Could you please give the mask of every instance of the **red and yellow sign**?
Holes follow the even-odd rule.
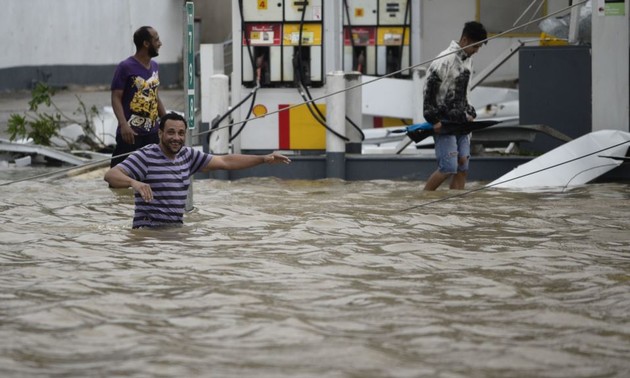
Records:
[[[253,46],[266,45],[280,45],[281,41],[281,24],[250,24],[246,26],[246,34],[243,35],[243,45],[245,46],[247,43],[245,36],[249,36],[249,44]]]
[[[302,105],[288,109],[292,105],[284,104],[278,105],[279,113],[279,149],[284,150],[322,150],[326,148],[326,130],[313,116],[308,109],[306,105]],[[317,104],[316,105],[322,114],[326,115],[326,106]]]
[[[350,28],[345,26],[344,31],[344,46],[374,46],[376,41],[376,27],[352,27],[352,42],[350,36]]]
[[[267,10],[268,8],[268,1],[266,0],[258,0],[258,10]]]

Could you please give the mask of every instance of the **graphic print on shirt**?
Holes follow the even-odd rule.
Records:
[[[468,94],[472,67],[468,58],[454,41],[448,49],[441,53],[444,57],[437,59],[429,68],[425,87],[424,100],[424,117],[428,122],[433,123],[445,120],[453,122],[467,122],[467,116],[476,117],[475,109],[468,102]]]
[[[158,115],[157,88],[160,86],[158,72],[154,71],[151,77],[146,80],[139,76],[135,76],[132,83],[135,91],[130,105],[131,115],[129,122],[130,126],[141,128],[148,132],[153,128]]]

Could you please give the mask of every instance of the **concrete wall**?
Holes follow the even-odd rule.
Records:
[[[168,85],[177,84],[181,63],[183,38],[181,34],[183,18],[182,13],[182,1],[172,0],[3,0],[0,6],[0,29],[1,41],[0,48],[3,52],[0,56],[0,90],[28,88],[33,80],[47,79],[51,84],[107,85],[117,63],[135,52],[132,37],[133,31],[144,25],[151,25],[159,32],[163,45],[157,60],[161,67],[162,82]]]
[[[195,1],[195,15],[200,21],[200,42],[206,44],[212,44],[221,43],[231,39],[231,18],[232,0],[214,0],[210,1]]]

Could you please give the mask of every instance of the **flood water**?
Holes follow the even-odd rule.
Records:
[[[630,184],[591,184],[562,193],[482,190],[449,200],[444,197],[463,192],[423,193],[419,182],[286,181],[271,178],[231,181],[194,181],[194,211],[187,214],[183,228],[155,231],[131,230],[133,207],[131,190],[110,190],[101,178],[102,172],[52,181],[26,181],[1,187],[0,212],[0,377],[74,376],[219,377],[628,377],[630,373]],[[15,179],[5,173],[0,183]],[[481,188],[481,183],[470,183],[469,188]]]

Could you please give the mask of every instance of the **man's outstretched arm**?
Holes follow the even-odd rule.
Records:
[[[289,164],[291,161],[287,156],[276,153],[265,155],[245,155],[241,154],[221,155],[214,155],[210,161],[202,170],[203,172],[207,172],[211,170],[233,170],[244,169],[266,163],[267,164]]]

